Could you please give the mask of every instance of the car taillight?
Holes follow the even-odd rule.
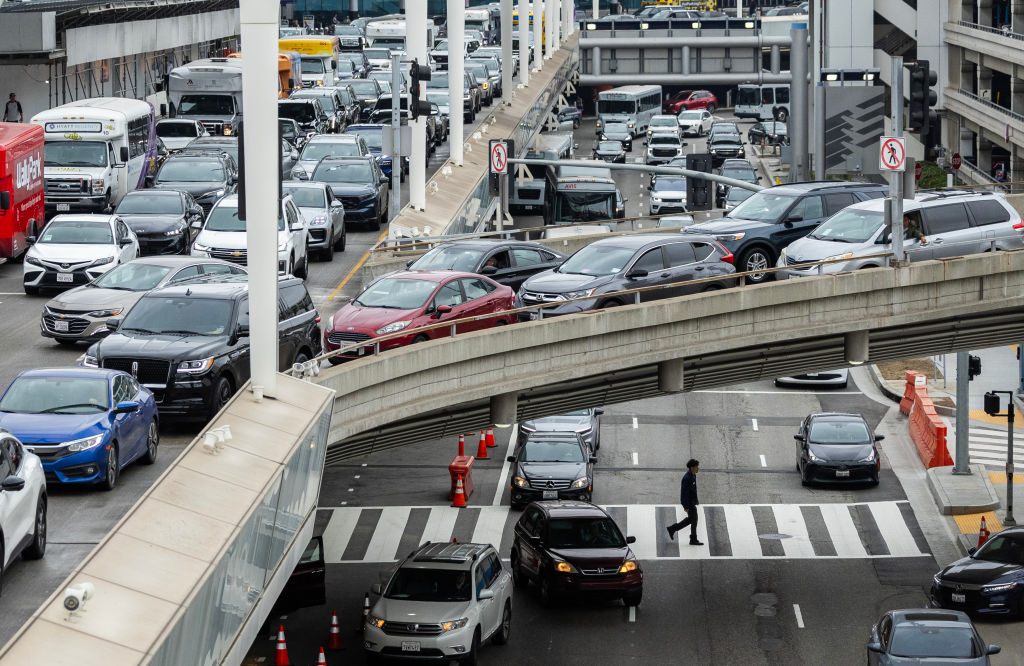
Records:
[[[315,322],[318,324],[322,323],[321,322],[321,318],[319,315],[315,318]]]
[[[1018,230],[1024,231],[1024,221],[1021,222],[1014,225],[1013,224],[1013,229]]]
[[[716,244],[720,249],[722,253],[722,256],[720,256],[720,260],[727,263],[734,264],[734,255],[726,248],[721,244],[716,242]]]

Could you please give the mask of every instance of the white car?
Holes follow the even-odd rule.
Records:
[[[28,451],[15,436],[5,430],[0,430],[0,585],[2,585],[2,576],[19,553],[26,559],[38,559],[44,556],[46,544],[47,514],[46,483],[41,461],[35,454]]]
[[[705,109],[695,109],[693,110],[684,110],[678,114],[677,119],[678,125],[680,130],[684,136],[688,135],[703,136],[709,131],[714,121],[712,114]]]
[[[647,142],[647,148],[645,156],[645,163],[650,165],[665,164],[670,162],[677,157],[683,155],[683,145],[678,136],[668,133],[662,133],[658,132],[650,136]]]
[[[202,123],[193,119],[171,118],[159,120],[156,124],[156,134],[163,142],[168,151],[172,152],[184,149],[190,143],[197,138],[209,136],[209,132]]]
[[[91,214],[66,214],[53,217],[38,236],[29,236],[30,247],[26,253],[23,265],[23,285],[25,293],[31,295],[37,294],[41,288],[62,289],[86,284],[116,266],[135,259],[139,254],[139,244],[136,235],[121,218],[115,215]]]
[[[680,128],[678,119],[676,116],[665,114],[660,114],[652,116],[647,132],[648,138],[654,134],[671,134],[677,137],[680,136]]]
[[[216,203],[201,226],[193,244],[191,252],[193,256],[213,257],[243,265],[247,265],[247,246],[246,223],[238,219],[238,195],[234,194],[223,197]],[[281,208],[278,215],[278,270],[305,279],[308,273],[309,254],[308,245],[308,233],[304,219],[290,196],[286,194],[281,201]]]

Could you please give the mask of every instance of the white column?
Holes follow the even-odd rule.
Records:
[[[534,71],[540,70],[543,64],[543,59],[544,53],[542,43],[543,39],[542,24],[542,16],[546,7],[547,0],[533,0],[532,7],[532,23],[534,35]]]
[[[562,0],[553,0],[554,8],[553,14],[554,22],[553,27],[554,35],[554,43],[553,52],[557,51],[560,47],[561,36],[562,32],[563,14],[563,5]]]
[[[514,67],[512,51],[512,26],[513,0],[501,0],[500,11],[502,19],[500,35],[502,51],[502,99],[507,102],[511,97],[511,92],[513,88],[513,73]]]
[[[592,14],[592,18],[597,19],[599,16],[599,0],[594,0]]]
[[[553,0],[544,0],[543,5],[543,21],[544,43],[543,56],[545,60],[551,58],[553,43],[552,24]]]
[[[426,126],[424,118],[411,122],[412,146],[410,156],[410,204],[414,209],[423,210],[425,206],[426,171]],[[426,23],[427,14],[426,10],[427,0],[406,0],[406,20],[409,27],[407,34],[407,58],[417,59],[420,64],[427,64]],[[421,99],[423,90],[425,84],[421,84]],[[415,103],[414,99],[409,103]]]
[[[523,86],[528,85],[531,64],[529,56],[530,31],[529,24],[529,15],[533,5],[531,0],[517,0],[518,30],[519,37],[520,81]]]
[[[264,395],[271,397],[276,395],[276,379],[278,370],[277,219],[279,211],[279,165],[276,159],[260,159],[278,153],[276,138],[278,134],[277,107],[277,48],[280,8],[279,0],[247,0],[240,3],[240,38],[246,46],[246,56],[243,60],[243,86],[245,174],[246,231],[250,319],[250,365],[252,385],[261,387]]]
[[[743,9],[743,0],[737,0],[736,15],[737,19],[742,17]]]
[[[464,0],[447,0],[447,37],[449,45],[448,58],[449,91],[450,157],[455,165],[462,166],[464,157],[464,122],[463,111],[464,83],[464,7]]]

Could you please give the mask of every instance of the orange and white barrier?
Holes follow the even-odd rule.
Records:
[[[928,393],[925,374],[907,370],[906,375],[906,384],[904,396],[900,403],[900,411],[909,416],[910,433],[920,457],[926,468],[954,465],[947,446],[948,427],[937,413]]]

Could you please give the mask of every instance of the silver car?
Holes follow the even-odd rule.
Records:
[[[295,179],[304,180],[308,179],[319,162],[325,157],[360,156],[369,155],[370,151],[364,139],[360,136],[353,134],[327,135],[322,134],[311,137],[303,146],[297,161],[291,171],[291,177]]]
[[[282,183],[283,192],[292,196],[293,200],[306,222],[308,233],[308,248],[310,253],[317,255],[325,261],[332,261],[335,250],[344,251],[346,244],[345,212],[342,202],[334,196],[330,187],[326,183],[306,181],[291,181]]]
[[[595,453],[600,447],[600,418],[604,413],[603,408],[586,408],[558,415],[534,419],[519,424],[518,445],[524,444],[529,435],[535,432],[575,432],[581,436],[590,449],[591,453]]]

